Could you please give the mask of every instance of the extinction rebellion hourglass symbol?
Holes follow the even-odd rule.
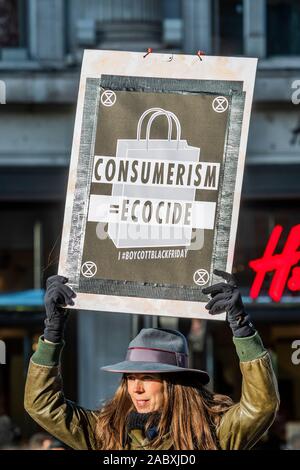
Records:
[[[94,276],[96,276],[95,275],[97,271],[97,267],[95,263],[91,261],[88,261],[84,263],[81,268],[81,272],[84,277],[90,278]]]

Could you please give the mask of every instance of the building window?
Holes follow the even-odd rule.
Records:
[[[213,34],[214,50],[216,54],[229,56],[234,55],[239,55],[243,54],[243,0],[228,0],[224,1],[220,0],[215,0],[213,4]]]
[[[0,231],[0,295],[4,293],[27,290],[35,288],[38,290],[45,279],[57,270],[59,255],[59,231],[57,227],[62,225],[62,209],[60,204],[54,203],[23,203],[19,202],[5,204],[1,200],[2,206],[0,212],[0,218],[2,225],[6,229]]]
[[[183,35],[182,16],[181,5],[181,0],[164,0],[162,12],[163,12],[163,48],[168,49],[181,49],[182,45]]]
[[[181,7],[181,0],[164,0],[163,3],[163,14],[164,18],[180,18],[182,14]]]
[[[300,5],[299,0],[267,0],[267,53],[269,56],[280,55],[300,55]]]
[[[24,47],[25,39],[25,9],[24,0],[0,0],[0,48],[13,48]]]

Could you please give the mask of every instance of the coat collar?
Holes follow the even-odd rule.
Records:
[[[145,437],[145,436],[142,430],[138,429],[132,429],[128,434],[129,442],[129,446],[130,450],[152,450],[151,445],[151,441]],[[164,436],[163,441],[161,445],[157,450],[167,450],[171,449],[172,445],[170,434],[169,433]]]

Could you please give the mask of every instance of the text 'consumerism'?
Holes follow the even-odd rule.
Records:
[[[220,164],[216,163],[200,162],[195,163],[146,160],[130,159],[118,159],[110,157],[99,156],[95,156],[93,179],[93,183],[101,182],[102,183],[130,183],[165,186],[191,187],[199,189],[205,189],[216,190],[218,187],[219,171]]]

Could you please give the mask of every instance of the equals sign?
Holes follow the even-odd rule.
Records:
[[[110,204],[110,208],[109,212],[112,213],[116,213],[116,215],[119,211],[119,205],[116,205],[112,204],[111,206]]]

